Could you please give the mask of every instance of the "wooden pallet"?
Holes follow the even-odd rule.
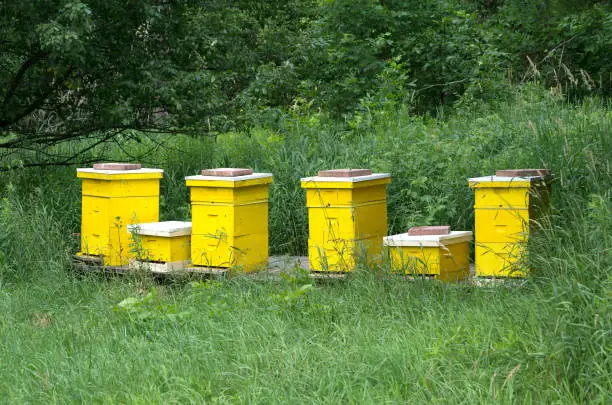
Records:
[[[121,274],[133,273],[143,269],[156,276],[189,274],[220,277],[229,275],[231,270],[226,268],[220,268],[201,266],[193,266],[185,262],[164,263],[140,262],[133,261],[129,266],[105,266],[101,257],[97,256],[74,255],[74,269],[87,272],[99,272]],[[282,280],[281,273],[289,273],[295,269],[305,271],[312,280],[344,280],[353,273],[327,272],[311,272],[307,256],[270,256],[267,268],[257,272],[243,274],[253,279],[270,280]],[[474,275],[474,268],[472,264],[470,271],[470,276],[459,283],[467,283],[480,287],[492,287],[503,286],[511,288],[519,287],[527,283],[526,279],[518,278],[492,278],[478,277]],[[435,280],[435,277],[407,275],[403,274],[397,274],[397,279],[410,281],[421,280]]]
[[[194,274],[217,276],[224,276],[228,274],[229,270],[224,268],[216,268],[193,266],[189,266],[187,262],[160,263],[132,261],[128,266],[105,266],[101,257],[94,256],[74,255],[73,267],[77,270],[85,272],[110,273],[117,274],[133,274],[143,270],[148,273],[158,276],[169,275]]]
[[[351,273],[349,272],[322,272],[312,271],[309,275],[311,279],[318,280],[343,280],[347,278]]]
[[[527,280],[523,278],[516,278],[506,277],[502,278],[488,277],[478,277],[474,276],[468,280],[472,284],[479,287],[519,287],[525,285],[527,282]]]
[[[185,269],[185,272],[189,274],[197,274],[215,276],[225,276],[229,274],[229,269],[225,268],[219,268],[199,266],[193,266]]]
[[[73,268],[80,271],[89,272],[94,272],[115,273],[119,274],[124,273],[129,273],[130,271],[129,267],[125,266],[108,266],[104,265],[103,259],[98,256],[74,255]]]

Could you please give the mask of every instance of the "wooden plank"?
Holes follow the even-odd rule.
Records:
[[[103,266],[103,258],[99,256],[76,255],[75,255],[72,257],[78,262],[80,262],[86,264],[96,265]]]
[[[192,266],[186,268],[184,272],[187,273],[200,274],[207,275],[224,276],[229,273],[229,269],[223,268],[216,268],[200,266]],[[183,271],[175,271],[174,273],[180,273]]]
[[[312,271],[314,272],[310,272],[310,276],[312,279],[319,280],[329,279],[330,280],[343,280],[347,278],[347,276],[351,274],[351,272],[316,272]]]
[[[124,274],[128,273],[132,271],[129,267],[110,266],[104,266],[102,263],[100,266],[99,262],[91,260],[90,261],[84,260],[75,260],[72,264],[73,269],[85,272],[106,273],[120,274]]]
[[[490,288],[501,287],[519,287],[525,285],[527,282],[527,280],[522,278],[512,278],[508,277],[504,278],[498,278],[490,277],[492,278],[480,277],[473,277],[468,281],[472,284],[478,287],[486,287]]]

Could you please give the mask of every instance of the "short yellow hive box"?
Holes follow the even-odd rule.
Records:
[[[154,267],[160,269],[160,271],[168,271],[186,268],[189,263],[191,252],[191,222],[175,221],[167,221],[163,222],[145,223],[140,224],[128,225],[128,231],[133,234],[133,243],[132,250],[137,261],[150,263],[148,265],[159,264],[163,266]]]
[[[191,248],[191,258],[193,266],[219,267],[224,268],[239,267],[248,273],[266,265],[268,260],[268,193],[269,185],[272,181],[272,173],[254,173],[249,169],[217,169],[203,170],[202,175],[187,177],[185,181],[191,192],[192,225]]]
[[[105,266],[126,266],[133,255],[131,251],[131,235],[127,229],[127,225],[144,222],[154,222],[159,220],[159,198],[160,180],[163,175],[163,170],[157,169],[141,168],[140,164],[103,163],[94,165],[94,168],[83,168],[77,169],[77,177],[82,179],[82,209],[81,232],[81,250],[78,255],[102,257]]]
[[[469,277],[469,244],[472,240],[472,231],[453,231],[447,234],[439,235],[412,235],[407,233],[389,236],[384,238],[384,245],[388,247],[391,267],[393,271],[412,275],[427,276],[432,276],[443,281],[458,281]]]
[[[382,239],[387,233],[387,219],[386,186],[390,181],[390,175],[385,173],[374,174],[368,169],[335,169],[337,170],[320,171],[316,177],[301,178],[301,185],[306,191],[306,202],[308,210],[309,224],[308,257],[311,271],[348,272],[353,271],[360,256],[368,262],[380,260],[382,250]]]
[[[527,243],[534,224],[549,214],[549,197],[552,178],[550,171],[542,169],[497,170],[496,175],[469,179],[469,186],[475,190],[475,260],[476,276],[489,277],[524,277],[527,272]]]

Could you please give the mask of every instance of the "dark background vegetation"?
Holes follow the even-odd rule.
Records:
[[[44,156],[48,146],[84,136],[106,141],[120,133],[125,135],[135,130],[203,136],[233,130],[245,130],[261,124],[272,124],[288,111],[301,114],[322,112],[335,119],[350,119],[354,113],[391,104],[409,104],[415,113],[427,113],[443,106],[479,102],[506,96],[509,84],[535,80],[573,98],[595,93],[609,96],[612,85],[612,26],[609,1],[584,0],[511,1],[483,0],[405,1],[342,0],[234,1],[150,1],[96,0],[86,1],[46,0],[1,3],[0,28],[0,149],[4,157],[16,149],[43,151],[20,163],[25,166],[49,163],[72,163],[78,160],[78,150],[61,156]],[[20,164],[10,159],[2,160],[5,169]]]

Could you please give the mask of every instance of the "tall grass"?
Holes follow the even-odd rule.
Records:
[[[69,264],[69,251],[72,246],[71,242],[72,236],[69,230],[61,226],[61,221],[53,211],[47,208],[45,200],[38,189],[31,194],[27,201],[19,198],[13,185],[9,184],[6,188],[5,196],[0,200],[0,234],[0,280],[6,277],[13,279],[29,280],[34,275],[45,280],[50,276],[60,277],[64,275]]]
[[[612,111],[607,103],[593,98],[572,106],[543,90],[525,87],[513,99],[457,111],[443,119],[411,116],[403,111],[373,111],[346,123],[333,123],[317,116],[287,118],[275,127],[204,139],[181,137],[123,145],[134,152],[156,147],[148,162],[166,170],[162,186],[162,218],[188,219],[188,192],[182,178],[209,166],[247,166],[274,174],[270,206],[270,240],[273,253],[304,254],[307,236],[307,215],[299,179],[326,167],[368,167],[393,174],[388,193],[390,232],[402,232],[412,225],[448,223],[455,229],[473,229],[473,198],[466,179],[510,167],[549,167],[556,175],[552,198],[553,216],[529,242],[534,274],[521,287],[484,289],[463,285],[400,281],[380,271],[361,269],[346,282],[314,285],[297,272],[280,282],[239,278],[209,282],[155,284],[149,279],[67,277],[67,261],[77,242],[71,235],[79,230],[79,185],[72,168],[14,172],[1,178],[0,245],[0,397],[11,403],[87,402],[340,403],[607,403],[612,391],[612,365],[610,360],[612,208],[611,201]],[[112,151],[117,159],[125,158],[120,151]]]

